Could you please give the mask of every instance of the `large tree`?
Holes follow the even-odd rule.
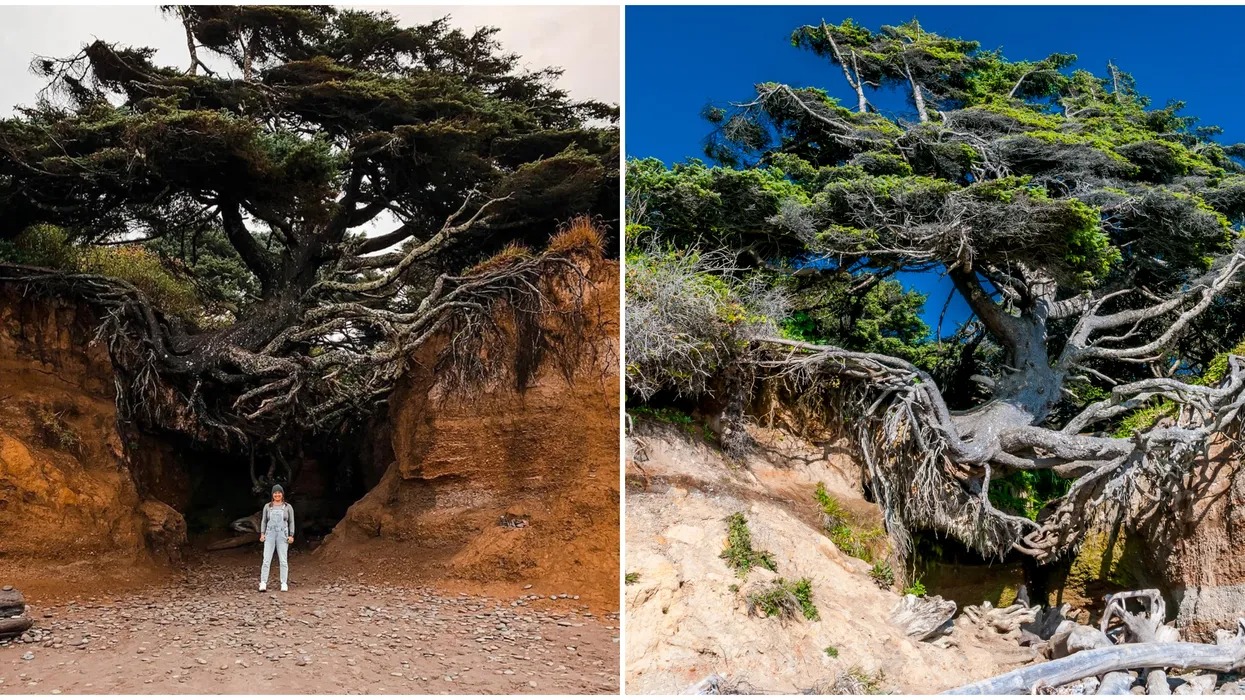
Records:
[[[261,443],[287,444],[361,417],[386,396],[417,347],[440,332],[456,337],[442,358],[461,380],[478,379],[509,354],[494,344],[506,323],[517,324],[524,342],[518,380],[559,340],[541,330],[554,305],[550,287],[565,283],[573,293],[583,282],[583,262],[602,252],[591,228],[617,229],[618,157],[617,108],[573,99],[556,86],[557,69],[525,72],[519,56],[502,51],[492,27],[464,33],[447,19],[406,27],[388,13],[307,6],[165,7],[184,26],[189,55],[183,67],[157,64],[154,50],[93,41],[71,57],[35,59],[32,68],[48,82],[35,104],[0,122],[0,239],[0,250],[19,251],[0,267],[0,281],[82,299],[99,307],[106,322],[102,332],[120,374],[121,400],[153,426],[183,431],[222,450]],[[54,268],[13,264],[31,238],[46,237],[51,226],[72,250],[140,249],[139,260],[157,259],[169,275],[191,280],[203,305],[183,314],[125,275],[100,274],[100,265]],[[542,250],[559,227],[582,215],[595,219]]]
[[[939,362],[967,363],[972,371],[944,371],[942,387],[919,356],[839,333],[770,335],[756,320],[726,343],[696,338],[654,354],[627,343],[646,363],[629,363],[629,382],[647,396],[663,388],[692,393],[713,388],[713,381],[686,384],[687,369],[661,374],[662,355],[685,357],[707,341],[733,360],[714,360],[720,391],[750,391],[755,379],[782,379],[807,403],[850,412],[871,487],[901,548],[911,528],[938,528],[990,554],[1015,549],[1043,560],[1065,553],[1102,514],[1138,515],[1165,506],[1215,434],[1235,426],[1245,398],[1245,360],[1222,353],[1233,344],[1221,336],[1217,348],[1189,335],[1240,306],[1236,285],[1245,262],[1238,223],[1245,217],[1245,172],[1235,159],[1242,149],[1219,144],[1175,103],[1156,110],[1115,65],[1103,76],[1068,69],[1074,57],[1058,53],[1040,61],[1012,62],[973,43],[939,37],[912,23],[874,33],[849,21],[798,28],[791,43],[826,58],[856,96],[856,110],[843,107],[825,91],[766,82],[749,101],[706,111],[714,127],[706,149],[721,165],[630,163],[628,185],[630,232],[669,247],[724,251],[737,262],[702,272],[726,279],[744,306],[757,274],[777,275],[776,286],[864,298],[879,282],[906,272],[947,276],[974,316],[950,342],[964,351],[938,354]],[[1066,491],[1033,513],[1000,509],[991,499],[993,482],[1036,471],[1055,474]],[[870,91],[889,82],[907,85],[916,115],[884,116],[871,107]],[[629,301],[660,326],[663,306],[638,291]],[[726,425],[742,420],[743,401],[726,401]],[[1121,420],[1158,404],[1162,420]],[[971,375],[979,390],[958,386]]]

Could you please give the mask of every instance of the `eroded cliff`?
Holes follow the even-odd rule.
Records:
[[[419,578],[525,583],[546,594],[568,593],[613,610],[618,600],[619,534],[619,381],[618,376],[619,284],[617,263],[605,262],[591,271],[591,286],[585,302],[592,319],[587,328],[592,348],[569,381],[551,366],[540,372],[523,392],[503,382],[473,396],[447,395],[428,354],[421,356],[391,398],[387,422],[392,458],[378,484],[351,508],[324,546],[325,558],[351,558],[364,567],[377,566]]]

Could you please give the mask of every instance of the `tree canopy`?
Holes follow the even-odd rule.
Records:
[[[31,67],[48,82],[35,104],[0,122],[0,248],[11,264],[0,266],[0,279],[82,298],[107,310],[114,361],[132,379],[135,407],[153,407],[146,419],[218,444],[287,440],[304,430],[331,430],[383,399],[414,348],[436,332],[475,330],[478,339],[493,313],[544,314],[543,281],[577,269],[576,256],[601,254],[597,234],[562,237],[560,249],[531,253],[574,218],[587,216],[608,239],[616,232],[619,158],[616,106],[574,99],[556,85],[560,70],[524,71],[519,56],[503,51],[492,27],[464,33],[447,19],[406,27],[389,13],[315,6],[168,6],[166,16],[184,27],[189,55],[185,66],[160,65],[153,49],[94,40],[70,57],[37,57]],[[56,265],[31,253],[50,230],[72,250],[143,250],[152,263],[192,288],[199,303],[189,311],[95,265]],[[468,267],[502,251],[501,264]]]
[[[1014,548],[1044,559],[1066,551],[1099,514],[1158,506],[1211,436],[1234,425],[1244,385],[1236,359],[1222,359],[1244,330],[1228,310],[1238,308],[1245,171],[1237,160],[1245,147],[1221,144],[1177,103],[1154,108],[1127,73],[1110,64],[1104,76],[1073,68],[1075,56],[1057,53],[1039,61],[1014,62],[973,42],[938,36],[912,22],[875,31],[849,21],[796,28],[792,46],[822,56],[858,98],[849,108],[822,89],[763,82],[748,101],[708,109],[707,163],[694,161],[667,167],[652,159],[628,162],[628,236],[658,248],[725,252],[735,262],[717,273],[741,284],[760,279],[786,296],[780,334],[749,333],[729,348],[739,373],[786,382],[808,396],[832,386],[858,392],[861,451],[893,535],[921,526],[947,531],[988,553]],[[970,322],[935,339],[918,320],[924,298],[897,285],[902,271],[945,275],[972,310]],[[1037,470],[1054,472],[1062,487],[1039,513],[1005,512],[991,503],[992,484]],[[1113,435],[1125,417],[1161,398],[1183,407],[1175,426],[1146,424],[1124,436]],[[895,116],[877,112],[869,96],[894,84],[907,88],[912,113]],[[1193,385],[1217,356],[1232,369],[1213,383]],[[667,376],[665,388],[687,392],[680,376]],[[660,306],[637,292],[634,304]]]

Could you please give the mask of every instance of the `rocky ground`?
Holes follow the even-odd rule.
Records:
[[[542,694],[617,693],[619,686],[618,612],[589,610],[573,591],[539,595],[517,583],[504,599],[498,589],[487,596],[474,592],[372,583],[362,576],[312,570],[312,564],[295,552],[291,560],[291,591],[258,593],[254,557],[220,557],[195,565],[184,579],[115,594],[26,596],[35,627],[20,640],[0,644],[0,693],[246,693],[250,694],[337,693],[421,694],[426,693],[538,693]]]

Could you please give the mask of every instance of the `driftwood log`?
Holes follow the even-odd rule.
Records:
[[[1096,694],[1099,695],[1124,695],[1131,694],[1130,690],[1135,680],[1135,674],[1124,671],[1113,671],[1106,674],[1098,688]]]
[[[245,545],[259,542],[258,535],[254,533],[248,533],[239,535],[209,544],[205,547],[209,551],[215,551],[240,547]]]
[[[956,603],[938,596],[919,597],[908,593],[892,610],[890,617],[891,622],[901,629],[908,636],[921,641],[930,640],[950,631],[957,608]]]
[[[1171,668],[1203,669],[1224,672],[1245,668],[1245,645],[1239,643],[1222,645],[1174,642],[1127,644],[1083,651],[1064,658],[1023,668],[992,678],[965,685],[946,692],[946,694],[990,695],[1007,694],[1027,694],[1042,686],[1060,686],[1092,676],[1097,676],[1130,669]]]
[[[713,695],[722,694],[722,688],[726,683],[726,679],[717,673],[713,673],[685,689],[682,694],[685,695]]]
[[[963,615],[972,623],[981,628],[991,628],[1000,633],[1012,632],[1037,621],[1038,616],[1041,612],[1041,606],[1028,606],[1021,603],[1017,603],[1003,608],[996,608],[989,601],[985,601],[981,605],[967,606],[963,609]]]

